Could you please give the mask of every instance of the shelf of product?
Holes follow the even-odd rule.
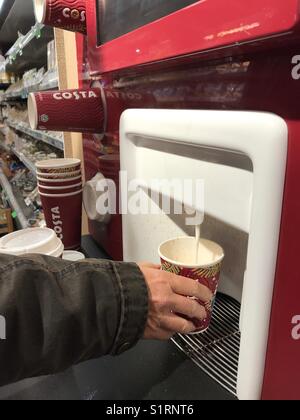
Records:
[[[51,135],[51,132],[45,132],[33,130],[28,125],[23,122],[17,123],[19,122],[13,121],[7,121],[7,123],[10,127],[14,129],[30,136],[37,140],[41,141],[58,149],[62,151],[64,150],[63,136],[62,133],[57,133],[53,132]]]
[[[4,201],[7,200],[9,205],[15,212],[17,217],[20,224],[23,229],[28,227],[28,221],[24,214],[22,209],[19,204],[14,194],[11,186],[9,181],[3,172],[1,168],[0,169],[0,182],[3,190],[2,194],[4,194],[5,195],[4,200],[2,195],[2,200]]]
[[[58,88],[58,76],[57,69],[52,69],[45,72],[45,68],[38,69],[33,69],[25,73],[22,79],[19,80],[15,83],[10,85],[3,95],[0,98],[2,102],[17,99],[24,99],[24,100],[28,98],[29,93],[39,91],[44,91],[56,89]]]
[[[54,159],[58,158],[63,157],[63,151],[45,143],[35,140],[23,133],[20,135],[17,130],[9,128],[5,133],[5,135],[2,134],[2,139],[0,142],[1,148],[6,151],[8,151],[18,157],[21,162],[30,170],[35,177],[35,173],[36,175],[35,163],[41,160],[50,159]]]
[[[5,71],[0,71],[0,90],[6,90],[11,84],[15,83],[16,79],[16,77],[14,73],[9,73]]]
[[[64,149],[63,133],[57,132],[52,132],[32,130],[29,125],[27,108],[25,104],[13,105],[15,106],[9,105],[2,110],[2,114],[5,119],[7,125],[15,130],[53,147],[59,151],[63,151]]]
[[[19,161],[13,155],[2,153],[0,163],[0,184],[2,188],[1,196],[2,200],[2,203],[13,210],[13,216],[16,220],[19,228],[25,228],[31,226],[44,226],[45,223],[40,200],[36,179],[30,171]]]
[[[34,163],[23,153],[14,148],[12,148],[12,151],[27,168],[35,177],[36,175],[36,169]]]
[[[3,118],[8,120],[9,121],[18,121],[18,123],[24,123],[28,125],[29,125],[28,114],[27,108],[26,104],[25,104],[17,103],[19,104],[12,105],[8,104],[4,107],[2,109],[2,116]]]
[[[24,229],[28,227],[28,220],[24,214],[22,209],[17,200],[10,184],[8,179],[6,177],[1,168],[0,169],[0,182],[3,189],[4,198],[2,195],[2,198],[3,201],[7,200],[9,205],[15,212],[15,217],[17,217],[22,229]]]
[[[0,148],[6,152],[9,153],[11,152],[11,150],[3,141],[0,145]]]
[[[1,149],[7,152],[11,151],[10,150],[9,144],[5,141],[7,141],[7,137],[9,132],[9,128],[5,125],[0,122],[0,143]]]
[[[2,76],[7,80],[10,80],[12,83],[4,93],[0,97],[0,102],[19,99],[20,100],[28,98],[29,93],[39,91],[44,91],[56,89],[58,88],[58,68],[57,63],[55,41],[52,40],[45,45],[44,49],[45,53],[45,59],[42,66],[32,68],[29,70],[24,72],[23,77],[16,81],[14,76],[9,78],[9,73],[2,73],[6,77]],[[9,57],[14,56],[17,50],[17,54],[20,49],[24,48],[24,41],[20,41],[20,37],[16,44],[8,53]],[[34,39],[29,37],[26,42]],[[0,74],[1,76],[1,69]]]

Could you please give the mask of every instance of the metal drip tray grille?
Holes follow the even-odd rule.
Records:
[[[202,334],[192,335],[176,335],[173,340],[176,345],[194,362],[207,374],[232,394],[236,395],[240,342],[239,322],[240,316],[240,303],[229,297],[218,293],[214,309],[213,319],[209,330]]]

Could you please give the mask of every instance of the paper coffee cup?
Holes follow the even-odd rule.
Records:
[[[26,254],[41,254],[54,257],[61,257],[63,253],[64,249],[63,243],[57,236],[53,230],[46,228],[30,228],[14,232],[5,236],[0,239],[0,253],[18,256]]]
[[[78,89],[76,90],[52,91],[46,92],[30,93],[28,100],[28,114],[30,125],[33,130],[46,130],[71,132],[104,133],[105,117],[105,113],[100,89],[96,89],[82,90]]]
[[[34,0],[34,9],[37,22],[50,26],[74,32],[78,32],[83,34],[87,34],[86,17],[86,0]]]
[[[208,329],[211,321],[215,297],[217,292],[221,269],[222,262],[224,258],[224,252],[221,246],[216,243],[209,240],[203,239],[200,242],[198,257],[196,256],[197,252],[196,239],[192,237],[184,237],[165,241],[159,248],[159,253],[163,270],[185,277],[190,278],[209,288],[214,297],[213,302],[203,302],[198,300],[199,304],[205,307],[208,316],[203,320],[192,320],[197,329],[193,334],[198,333],[202,333]]]
[[[81,162],[79,159],[65,158],[60,159],[53,159],[40,161],[36,163],[36,167],[39,175],[41,174],[45,176],[48,176],[60,174],[70,174],[68,173],[76,174],[81,171]]]
[[[55,231],[57,235],[62,241],[66,249],[79,249],[81,242],[82,210],[82,189],[75,192],[63,194],[56,194],[40,193],[44,213],[47,226]]]

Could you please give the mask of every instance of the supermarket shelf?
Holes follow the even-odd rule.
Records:
[[[22,90],[22,91],[13,92],[9,94],[3,94],[2,98],[2,102],[6,101],[15,100],[26,100],[28,97],[28,93]]]
[[[58,80],[56,80],[51,82],[43,84],[43,83],[39,85],[39,87],[34,90],[34,91],[45,91],[51,90],[58,89],[59,85],[58,84]],[[33,90],[29,90],[29,92],[33,92],[33,91]]]
[[[25,100],[27,99],[30,93],[34,92],[51,90],[58,89],[58,82],[56,79],[55,81],[47,83],[48,84],[43,84],[32,86],[28,88],[23,89],[19,91],[9,93],[2,96],[4,102],[5,101],[14,100],[18,99]]]
[[[12,152],[11,151],[11,150],[5,143],[1,141],[0,144],[0,148],[1,148],[8,153]]]
[[[64,150],[64,142],[50,135],[40,131],[33,130],[29,127],[25,125],[18,123],[14,121],[8,121],[8,125],[12,128],[30,136],[36,139],[54,147],[62,151]]]
[[[4,72],[5,71],[7,66],[15,61],[17,57],[23,54],[23,50],[26,46],[30,44],[33,39],[37,38],[37,39],[41,37],[41,32],[44,26],[44,25],[37,23],[36,23],[26,35],[22,36],[21,35],[18,39],[8,52],[6,60],[0,65],[0,72]]]
[[[34,163],[29,160],[22,152],[20,152],[13,148],[10,148],[2,142],[0,142],[0,148],[4,149],[6,152],[11,153],[12,153],[19,158],[19,159],[36,177],[36,169]]]
[[[34,163],[29,160],[23,153],[16,150],[17,149],[12,148],[12,151],[20,160],[32,173],[35,177],[36,175],[36,169]]]
[[[9,181],[3,172],[1,168],[0,169],[0,182],[2,186],[6,193],[6,195],[12,209],[16,212],[17,216],[17,217],[22,228],[24,228],[24,229],[28,227],[28,222],[17,200],[16,199]]]

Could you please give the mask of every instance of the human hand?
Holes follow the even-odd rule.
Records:
[[[149,295],[149,313],[146,328],[144,334],[144,338],[166,340],[170,338],[176,333],[186,334],[195,331],[196,328],[190,319],[196,319],[203,320],[207,316],[205,308],[199,304],[196,300],[187,297],[192,296],[208,303],[212,300],[213,296],[210,290],[206,287],[191,279],[183,277],[161,270],[159,266],[147,263],[138,264],[144,276],[148,287]]]

